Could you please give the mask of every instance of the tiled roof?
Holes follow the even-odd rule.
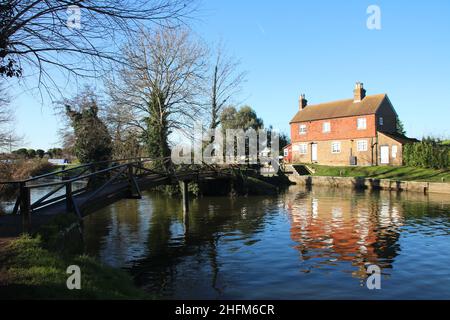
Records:
[[[302,110],[298,111],[297,113],[290,122],[300,122],[317,120],[353,116],[374,114],[383,101],[388,96],[385,94],[378,94],[376,95],[370,95],[365,97],[360,102],[356,102],[352,99],[343,100],[307,106]]]
[[[397,141],[401,143],[402,144],[410,143],[419,142],[419,140],[412,138],[407,137],[407,136],[396,133],[392,133],[382,132],[380,130],[380,133]]]

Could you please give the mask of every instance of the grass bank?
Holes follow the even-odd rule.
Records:
[[[62,243],[57,239],[61,229],[56,228],[56,224],[61,224],[61,220],[52,225],[47,227],[43,233],[35,236],[24,236],[9,241],[0,248],[0,299],[148,299],[152,297],[135,287],[132,278],[125,271],[109,267],[102,264],[96,259],[86,255],[70,253],[67,247],[55,246],[56,243]],[[69,290],[66,285],[67,278],[71,275],[65,272],[70,265],[76,265],[80,267],[81,273],[81,290]]]
[[[365,167],[338,167],[307,164],[316,171],[313,175],[318,176],[332,176],[355,177],[362,177],[380,179],[387,179],[409,181],[411,181],[445,182],[450,183],[450,170],[445,170],[427,169],[403,166],[401,167],[381,166]]]

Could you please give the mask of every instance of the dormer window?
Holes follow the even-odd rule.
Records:
[[[360,130],[364,130],[368,127],[367,126],[366,118],[358,118],[357,121],[357,129]]]
[[[299,128],[299,134],[303,135],[307,133],[307,126],[303,124],[304,125],[300,125]]]
[[[330,122],[324,122],[322,126],[322,132],[325,133],[329,133],[331,130],[331,126]]]

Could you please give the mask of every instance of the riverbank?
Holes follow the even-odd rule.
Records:
[[[312,176],[318,176],[351,177],[357,177],[377,179],[385,179],[407,181],[443,182],[450,182],[450,170],[443,170],[419,168],[403,166],[399,167],[385,166],[369,166],[365,167],[359,166],[338,167],[309,164],[307,166],[313,169]]]
[[[445,170],[423,169],[419,168],[403,167],[335,167],[309,164],[303,165],[298,165],[287,166],[289,173],[289,179],[296,184],[311,186],[347,187],[357,189],[373,189],[395,191],[409,191],[425,193],[433,193],[450,194],[450,183],[443,181],[450,181],[450,170]]]
[[[58,219],[60,220],[48,225],[34,236],[25,235],[18,238],[2,241],[0,248],[0,299],[151,299],[152,297],[139,289],[135,286],[131,277],[125,271],[109,267],[102,264],[95,258],[82,254],[72,252],[73,246],[67,246],[74,241],[61,241],[61,230],[69,231],[70,227],[61,229],[62,224],[70,221],[66,219]],[[81,290],[69,290],[66,285],[67,278],[71,276],[65,272],[70,265],[76,265],[80,267],[81,273]]]

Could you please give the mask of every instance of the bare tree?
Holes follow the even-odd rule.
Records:
[[[141,151],[140,138],[142,138],[142,131],[133,124],[134,117],[133,110],[114,101],[111,101],[107,107],[105,117],[113,142],[113,153],[115,158],[127,158],[140,156]]]
[[[140,129],[146,139],[147,148],[151,156],[164,157],[169,155],[168,137],[176,129],[184,131],[192,125],[193,120],[201,115],[202,107],[200,101],[202,90],[203,75],[205,74],[207,51],[200,41],[192,38],[187,29],[170,29],[162,28],[153,32],[145,31],[122,51],[127,63],[119,68],[116,79],[109,81],[107,85],[112,100],[123,108],[129,108],[128,124],[132,125]]]
[[[148,23],[163,24],[173,24],[179,22],[193,11],[193,7],[188,0],[73,0],[69,1],[59,0],[9,0],[0,2],[0,75],[11,77],[21,77],[26,70],[28,74],[37,73],[39,77],[39,86],[58,86],[50,70],[57,70],[69,76],[92,76],[102,62],[109,61],[122,61],[116,49],[125,35],[136,31]]]
[[[10,151],[11,147],[15,146],[20,139],[16,136],[13,130],[14,118],[14,113],[11,107],[10,102],[10,98],[5,87],[0,78],[0,150],[6,150]]]
[[[245,79],[246,73],[237,71],[240,65],[239,61],[227,55],[223,45],[218,45],[213,56],[213,60],[211,74],[207,86],[209,93],[208,105],[210,121],[209,127],[214,130],[220,123],[220,115],[224,106],[230,104],[234,96],[238,94],[241,88],[241,85]]]

